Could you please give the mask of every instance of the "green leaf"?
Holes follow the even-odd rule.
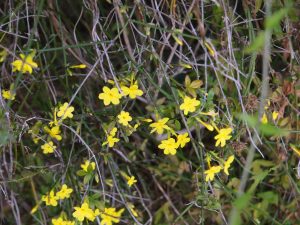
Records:
[[[91,180],[92,176],[92,174],[87,174],[84,178],[84,182],[83,180],[84,184],[86,184]]]
[[[257,196],[263,199],[263,201],[265,201],[269,203],[270,204],[278,204],[278,195],[275,193],[271,191],[267,191],[265,192],[259,193]]]
[[[77,175],[83,177],[81,176],[85,176],[87,173],[87,172],[83,170],[80,170],[76,172]]]
[[[181,130],[181,125],[179,121],[178,120],[174,120],[174,125],[176,130]]]
[[[257,13],[260,9],[262,4],[262,0],[256,0],[255,3],[255,13]]]
[[[266,29],[273,29],[280,25],[280,22],[284,16],[288,13],[289,9],[290,8],[284,8],[274,13],[268,18],[266,19],[265,24]]]
[[[10,137],[11,139],[12,137],[9,132],[8,129],[4,130],[5,129],[1,129],[0,132],[0,146],[6,145],[9,141]]]
[[[268,123],[266,124],[261,124],[259,127],[260,132],[265,135],[268,136],[284,136],[288,135],[288,131],[285,130],[275,126]]]
[[[242,209],[246,208],[250,201],[252,197],[252,194],[249,192],[243,194],[235,200],[233,204],[234,204],[235,207],[239,210],[244,210]]]
[[[254,178],[254,182],[250,187],[248,191],[250,194],[250,192],[253,193],[254,193],[254,192],[257,187],[265,178],[269,174],[270,170],[265,170],[267,171],[264,171],[252,177],[253,180]]]
[[[195,80],[188,86],[194,89],[198,89],[199,88],[203,85],[203,81],[199,80]]]
[[[237,117],[245,122],[252,128],[257,128],[260,133],[267,136],[285,136],[289,134],[290,133],[286,130],[280,128],[268,123],[266,124],[262,124],[258,122],[258,118],[247,114],[239,114]]]
[[[191,82],[191,80],[189,76],[187,75],[185,78],[185,86],[188,87],[190,86]]]
[[[245,52],[249,54],[249,53],[258,52],[262,50],[263,50],[263,48],[265,41],[265,33],[264,31],[260,31],[257,36],[250,45],[251,46],[246,47]]]
[[[262,166],[263,167],[273,167],[276,165],[271,161],[260,159],[256,160],[252,163],[252,168],[254,175],[260,174],[263,170]]]

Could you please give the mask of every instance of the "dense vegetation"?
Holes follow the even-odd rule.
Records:
[[[300,1],[294,0],[227,0],[138,0],[134,1],[116,0],[8,0],[0,2],[0,59],[1,75],[0,93],[0,225],[45,224],[61,225],[98,224],[104,225],[121,224],[170,224],[291,225],[300,224],[300,123],[299,119],[300,73]]]

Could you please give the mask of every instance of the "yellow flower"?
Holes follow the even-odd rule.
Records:
[[[274,121],[278,118],[279,112],[277,111],[273,111],[272,113],[272,117]]]
[[[51,221],[53,225],[65,225],[65,221],[63,220],[64,219],[60,217],[56,219],[54,217]]]
[[[112,129],[107,137],[107,141],[102,144],[102,146],[106,145],[107,144],[110,146],[108,147],[112,147],[116,144],[115,143],[119,142],[120,139],[119,139],[115,137],[117,130],[117,128],[115,127],[113,128]]]
[[[60,134],[61,130],[60,132],[60,128],[59,126],[55,126],[50,129],[46,126],[45,125],[44,129],[50,136],[50,137],[54,138],[59,141],[63,138],[62,137]]]
[[[189,139],[188,134],[187,132],[183,134],[179,134],[177,137],[177,144],[179,148],[179,145],[182,149],[189,141],[190,143],[190,137]]]
[[[109,147],[113,148],[112,147],[116,144],[115,143],[119,142],[120,139],[118,138],[114,138],[116,137],[110,135],[107,137],[107,141],[103,143],[106,144],[108,143]]]
[[[211,110],[207,112],[200,112],[199,114],[203,115],[207,115],[213,117],[213,118],[217,116],[219,114],[217,113],[213,110]]]
[[[56,111],[57,113],[57,109],[55,106],[53,116],[53,121],[50,121],[49,124],[50,127],[57,126],[58,126],[57,115]]]
[[[75,69],[83,69],[87,67],[85,64],[81,64],[77,65],[73,65],[68,68]]]
[[[152,123],[152,119],[143,119],[142,121],[150,123],[151,121]]]
[[[261,119],[261,123],[263,124],[267,124],[268,123],[268,119],[266,115],[266,113],[264,113]]]
[[[224,170],[225,174],[229,175],[229,174],[228,170],[231,164],[234,160],[234,155],[231,155],[226,161],[224,164]]]
[[[217,140],[215,146],[218,147],[221,143],[221,147],[224,147],[226,143],[226,141],[230,139],[233,136],[229,135],[232,133],[232,128],[223,128],[225,129],[221,129],[218,131],[218,135],[215,136],[214,139]]]
[[[67,188],[69,187],[65,184],[63,184],[61,190],[56,194],[59,199],[62,199],[69,198],[71,193],[73,192],[73,189],[71,188]]]
[[[118,122],[123,125],[126,126],[128,126],[128,122],[131,121],[132,121],[132,117],[130,116],[129,112],[121,111],[121,113],[117,116],[118,118]]]
[[[15,100],[15,98],[16,94],[11,91],[13,90],[2,90],[2,96],[4,99],[11,100]]]
[[[132,203],[128,203],[128,208],[129,206],[130,211],[134,217],[138,217],[138,214],[136,210],[135,211],[135,207]]]
[[[300,148],[299,148],[295,145],[294,144],[290,144],[291,149],[295,152],[298,157],[300,157]]]
[[[51,190],[49,194],[45,195],[42,196],[42,201],[44,201],[47,206],[57,206],[58,203],[57,202],[58,199],[53,190]]]
[[[200,105],[200,101],[195,98],[191,98],[187,96],[184,97],[184,101],[180,106],[180,110],[183,110],[184,111],[184,115],[186,115],[190,112],[195,112],[196,108],[196,107]]]
[[[137,84],[132,84],[134,85],[130,85],[130,87],[122,86],[121,89],[126,97],[128,94],[131,99],[135,99],[137,96],[141,96],[143,95],[143,91],[139,89]]]
[[[129,187],[130,187],[138,181],[135,179],[135,176],[132,176],[127,178],[127,183]]]
[[[84,203],[80,206],[82,207],[74,207],[75,211],[72,215],[74,215],[72,216],[78,220],[78,221],[82,222],[85,218],[91,221],[94,221],[96,216],[93,210],[89,207],[88,203]]]
[[[125,209],[121,209],[118,211],[116,211],[116,208],[105,208],[103,213],[100,214],[101,220],[101,225],[112,225],[114,223],[118,223],[120,222],[120,218],[124,210]]]
[[[169,126],[165,124],[168,122],[169,118],[164,117],[166,118],[161,119],[156,122],[149,124],[151,125],[149,126],[153,128],[150,133],[152,133],[156,131],[158,134],[162,134],[164,130],[164,129],[169,130],[170,130]]]
[[[34,214],[38,209],[40,204],[39,203],[33,207],[30,212],[30,214]]]
[[[69,106],[68,108],[68,104],[67,102],[65,103],[61,106],[60,107],[58,113],[57,111],[57,116],[60,117],[62,117],[63,120],[67,118],[73,118],[73,116],[72,112],[74,111],[74,107],[73,106]]]
[[[53,152],[55,151],[56,147],[53,143],[54,142],[50,141],[41,146],[41,150],[42,149],[44,154],[54,153]]]
[[[56,219],[54,218],[51,220],[52,224],[53,225],[75,225],[75,222],[73,221],[64,220],[62,217],[60,217]]]
[[[84,164],[81,164],[81,168],[85,171],[87,172],[88,171],[88,167],[91,165],[92,170],[95,170],[96,165],[95,162],[91,162],[88,160],[86,160]]]
[[[111,136],[115,136],[117,131],[117,128],[115,127],[113,127],[110,132],[109,135]]]
[[[121,100],[122,96],[119,92],[117,88],[115,88],[109,89],[108,87],[104,86],[103,89],[103,93],[100,93],[98,97],[99,99],[104,101],[104,105],[106,106],[110,104],[111,103],[115,105],[118,105],[120,102],[120,98]]]
[[[221,166],[214,166],[204,172],[205,175],[206,173],[206,181],[212,181],[214,178],[216,173],[219,173],[221,170]]]
[[[206,123],[200,119],[198,118],[195,119],[199,122],[210,131],[213,131],[214,129],[215,128],[211,125],[207,123]]]
[[[19,59],[12,62],[13,72],[18,71],[20,71],[22,73],[26,73],[27,71],[30,75],[32,73],[33,69],[38,67],[37,63],[33,61],[33,57],[35,56],[35,51],[33,51],[33,52],[26,56],[24,54],[20,54],[21,61]]]
[[[164,139],[158,147],[160,149],[164,150],[164,154],[167,155],[169,154],[174,155],[176,154],[176,150],[178,146],[178,145],[173,138],[168,138],[170,139],[165,140]]]

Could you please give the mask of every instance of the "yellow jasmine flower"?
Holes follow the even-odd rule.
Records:
[[[272,117],[274,121],[278,118],[279,112],[277,111],[273,111],[272,113]]]
[[[110,132],[109,135],[111,136],[115,136],[117,131],[117,128],[115,127],[113,127]]]
[[[100,214],[101,220],[101,225],[112,225],[114,223],[118,223],[120,222],[120,218],[122,214],[124,211],[124,209],[120,209],[119,211],[116,211],[116,208],[105,208],[103,213]]]
[[[50,121],[49,124],[50,127],[57,126],[58,126],[57,115],[57,109],[55,106],[53,116],[53,121]]]
[[[44,154],[54,153],[53,152],[55,151],[56,147],[53,143],[54,142],[50,141],[41,146],[41,150],[42,149]]]
[[[112,147],[116,144],[115,143],[119,142],[120,139],[115,137],[117,130],[117,128],[116,127],[112,128],[112,129],[107,137],[107,141],[102,144],[102,146],[106,145],[107,144],[110,146],[108,147]]]
[[[268,119],[266,115],[266,113],[264,113],[261,119],[261,123],[263,124],[267,124],[268,123]]]
[[[137,84],[135,84],[131,85],[129,86],[131,87],[121,86],[121,90],[122,90],[124,95],[127,96],[128,94],[131,99],[135,99],[137,96],[141,96],[143,95],[143,91],[139,89]]]
[[[182,42],[181,38],[179,38],[173,33],[172,32],[172,36],[178,45],[183,46],[183,40]]]
[[[198,118],[195,119],[199,122],[210,131],[213,131],[214,129],[215,128],[211,125],[207,123],[206,123],[200,119]]]
[[[129,187],[130,187],[138,181],[135,179],[135,176],[132,176],[127,178],[127,183]]]
[[[164,154],[167,155],[169,154],[174,155],[176,154],[176,152],[178,145],[173,138],[168,138],[170,139],[165,140],[164,139],[158,147],[160,149],[164,150]]]
[[[73,65],[68,68],[75,69],[83,69],[87,67],[85,64],[81,64],[77,65]]]
[[[64,220],[62,217],[60,217],[56,219],[54,218],[51,220],[52,224],[53,225],[75,225],[75,222],[73,221]]]
[[[115,105],[118,105],[120,102],[120,98],[121,100],[122,96],[119,92],[117,88],[115,88],[109,89],[108,87],[104,86],[103,89],[103,93],[100,93],[98,97],[101,100],[103,100],[105,106],[109,105],[111,103]]]
[[[33,61],[33,57],[35,56],[35,51],[33,51],[33,52],[26,56],[24,54],[20,54],[21,61],[19,59],[12,62],[11,64],[13,68],[12,72],[19,71],[22,73],[26,73],[27,71],[30,75],[32,73],[33,69],[34,68],[38,68],[38,67],[37,63]]]
[[[213,117],[213,118],[217,116],[219,114],[217,113],[213,110],[211,110],[207,112],[200,112],[199,114],[203,115],[207,115]]]
[[[224,170],[225,174],[229,175],[229,174],[228,170],[231,164],[234,160],[234,155],[231,155],[226,161],[224,164]]]
[[[112,147],[116,144],[115,143],[119,142],[120,139],[118,138],[114,138],[116,137],[110,135],[107,137],[107,141],[102,144],[107,144],[108,142],[109,147],[113,148]]]
[[[180,106],[180,110],[183,110],[184,111],[184,115],[186,115],[190,112],[195,112],[196,108],[196,107],[200,105],[200,101],[195,98],[191,98],[187,96],[184,97],[184,101]]]
[[[205,175],[206,173],[206,182],[208,181],[212,181],[214,178],[216,173],[219,173],[221,170],[221,166],[214,166],[204,172]]]
[[[169,126],[165,124],[168,122],[169,118],[164,117],[166,118],[161,119],[156,122],[150,124],[149,126],[152,128],[153,128],[150,133],[152,133],[156,131],[158,134],[162,134],[164,130],[164,129],[169,130],[170,130]]]
[[[179,148],[179,145],[182,149],[189,141],[190,143],[190,137],[189,139],[188,134],[187,132],[183,134],[179,134],[177,137],[177,144]]]
[[[58,199],[53,190],[51,190],[49,194],[45,195],[42,196],[42,201],[44,201],[47,206],[57,206],[58,203],[57,202]]]
[[[54,138],[59,141],[63,138],[62,137],[60,134],[61,130],[60,132],[60,127],[57,125],[55,126],[50,129],[46,126],[44,128],[45,132],[47,132],[50,136],[50,137]]]
[[[15,100],[15,98],[16,94],[11,91],[13,90],[2,90],[2,96],[4,99],[11,100]]]
[[[64,219],[60,217],[56,219],[54,217],[51,221],[53,225],[65,225],[65,221],[63,220]]]
[[[270,106],[271,103],[269,99],[267,99],[266,102],[267,106],[266,104],[264,108],[266,111]]]
[[[118,118],[118,122],[123,125],[126,126],[128,126],[128,122],[131,121],[132,121],[132,117],[130,116],[129,112],[121,111],[121,113],[117,116]]]
[[[215,136],[214,139],[217,140],[215,146],[218,147],[221,143],[221,147],[224,147],[226,143],[226,141],[230,139],[233,136],[229,135],[232,133],[232,128],[223,128],[225,129],[221,129],[218,131],[218,135]]]
[[[30,212],[30,214],[33,214],[38,210],[40,203],[39,203],[33,207]]]
[[[84,64],[80,64],[78,65],[73,65],[68,67],[67,69],[67,73],[71,76],[73,75],[73,71],[72,73],[71,69],[85,69],[87,66]]]
[[[85,171],[87,172],[88,171],[88,167],[91,165],[92,170],[95,170],[96,165],[95,162],[91,162],[88,160],[86,160],[84,164],[81,164],[81,168]]]
[[[300,148],[299,148],[295,145],[294,144],[290,144],[291,149],[295,152],[298,157],[300,157]]]
[[[207,155],[206,158],[207,163],[209,168],[211,168],[211,156],[209,155]]]
[[[129,206],[130,211],[134,217],[138,217],[138,214],[136,210],[135,211],[135,207],[132,203],[128,203],[128,208]]]
[[[72,216],[78,220],[78,221],[82,222],[85,218],[91,221],[94,221],[96,216],[93,210],[89,207],[88,203],[84,203],[80,206],[82,207],[74,207],[75,211],[72,215],[74,215]]]
[[[57,116],[60,117],[62,117],[63,120],[67,118],[73,118],[73,116],[72,112],[74,111],[74,107],[73,106],[69,106],[68,108],[68,104],[67,102],[65,103],[61,106],[60,107],[58,113],[57,111]]]
[[[151,121],[152,123],[152,119],[143,119],[142,121],[150,123]]]
[[[69,187],[65,184],[63,184],[61,190],[56,194],[59,199],[62,199],[69,198],[71,193],[73,192],[73,189],[71,188],[67,188]]]

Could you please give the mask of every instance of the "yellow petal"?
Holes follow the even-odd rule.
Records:
[[[278,118],[279,112],[275,111],[273,111],[272,116],[272,117],[274,121]]]
[[[183,44],[182,40],[178,38],[178,37],[173,34],[172,35],[172,36],[178,45],[179,44],[181,47]]]
[[[69,68],[74,69],[83,69],[87,67],[85,64],[81,64],[77,65],[74,65],[69,67]]]

